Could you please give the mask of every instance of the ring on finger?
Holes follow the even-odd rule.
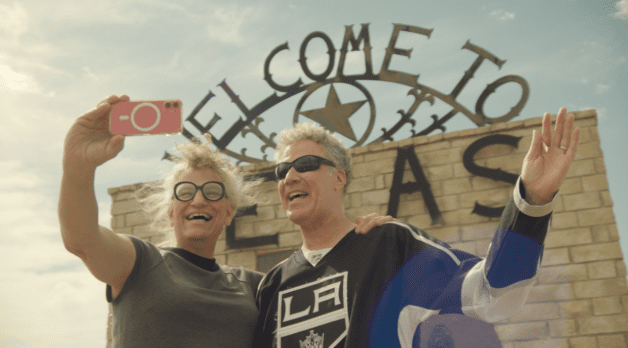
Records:
[[[568,148],[564,146],[563,147],[562,145],[558,147],[563,150],[567,150]]]

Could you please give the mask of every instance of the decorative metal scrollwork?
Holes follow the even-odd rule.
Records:
[[[314,82],[305,85],[300,78],[288,85],[282,85],[274,81],[270,70],[271,62],[276,56],[289,48],[287,42],[278,46],[270,52],[264,63],[264,79],[274,92],[250,109],[245,105],[224,79],[219,85],[243,114],[220,138],[212,135],[214,144],[226,154],[236,159],[238,163],[245,162],[253,163],[267,160],[266,150],[276,147],[274,132],[267,136],[258,127],[265,120],[259,116],[266,111],[285,100],[304,92],[294,111],[293,122],[297,123],[300,116],[308,117],[333,132],[341,134],[355,142],[354,146],[363,146],[374,128],[376,112],[375,103],[370,93],[359,81],[363,80],[389,82],[410,87],[407,94],[414,96],[414,103],[406,110],[398,110],[399,119],[391,128],[381,128],[382,134],[370,143],[378,143],[394,140],[393,136],[405,125],[410,125],[410,137],[426,135],[438,130],[445,132],[444,124],[459,113],[463,114],[478,126],[507,121],[519,115],[529,98],[529,87],[525,79],[516,75],[506,75],[487,85],[479,97],[475,106],[475,113],[455,100],[485,60],[495,64],[500,69],[506,61],[500,59],[489,52],[467,41],[462,48],[477,54],[477,58],[451,92],[447,94],[417,82],[420,76],[390,69],[391,59],[396,55],[410,57],[412,51],[395,47],[401,31],[425,36],[429,39],[434,30],[409,25],[393,24],[393,30],[379,74],[373,73],[369,28],[369,24],[362,24],[357,39],[352,25],[346,26],[340,53],[336,76],[330,76],[334,68],[336,49],[331,39],[324,32],[313,32],[305,38],[300,48],[298,60],[304,74]],[[492,118],[485,116],[484,105],[491,94],[507,83],[515,83],[521,86],[522,92],[519,101],[504,115]],[[427,101],[433,107],[436,98],[446,103],[453,109],[441,117],[435,114],[431,115],[432,123],[422,130],[415,130],[417,123],[413,117],[423,102]],[[328,60],[324,71],[319,74],[314,74],[308,65],[305,53],[309,43],[317,39],[322,40],[327,48]],[[250,133],[262,141],[261,151],[264,155],[262,159],[246,156],[246,149],[241,149],[239,154],[226,148],[239,132],[244,137]],[[212,126],[224,120],[217,114],[204,126],[196,120],[197,113],[215,96],[210,90],[186,119],[193,128],[202,133],[211,133]],[[361,45],[364,55],[364,74],[345,75],[345,64],[349,45],[352,51],[359,51]],[[370,109],[370,117],[364,134],[358,137],[355,133],[347,119],[366,104]],[[330,89],[325,107],[306,111],[301,110],[304,103],[311,94],[328,84]],[[357,89],[367,98],[361,101],[342,104],[334,86],[343,84]],[[184,127],[183,135],[189,138],[194,136]],[[164,158],[169,159],[169,154],[165,153]]]

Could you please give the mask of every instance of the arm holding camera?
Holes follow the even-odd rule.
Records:
[[[131,241],[125,236],[117,234],[105,227],[98,225],[98,209],[94,189],[95,170],[98,166],[115,157],[124,147],[124,136],[110,134],[108,114],[112,104],[122,101],[128,101],[129,97],[112,95],[102,101],[94,108],[77,119],[67,133],[64,144],[63,171],[58,208],[58,212],[62,236],[66,249],[80,258],[96,278],[112,286],[114,298],[120,291],[133,267],[135,260],[135,250]]]

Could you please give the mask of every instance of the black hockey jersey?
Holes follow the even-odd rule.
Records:
[[[322,258],[316,266],[311,265],[300,250],[272,269],[263,279],[257,294],[257,302],[260,313],[254,341],[255,347],[301,348],[306,347],[419,347],[420,338],[417,334],[419,325],[432,316],[447,314],[461,314],[488,322],[501,321],[516,312],[527,296],[540,263],[543,249],[542,245],[548,229],[551,213],[541,217],[531,217],[521,212],[511,199],[504,212],[486,259],[455,249],[413,226],[398,222],[391,222],[375,228],[364,235],[350,232]]]

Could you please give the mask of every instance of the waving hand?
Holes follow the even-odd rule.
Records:
[[[526,192],[525,200],[534,205],[543,205],[549,203],[560,187],[575,156],[580,133],[579,126],[572,130],[575,117],[572,113],[566,118],[566,108],[562,107],[558,112],[554,131],[552,133],[550,114],[545,112],[542,122],[542,134],[534,131],[531,145],[523,163],[521,178]]]

